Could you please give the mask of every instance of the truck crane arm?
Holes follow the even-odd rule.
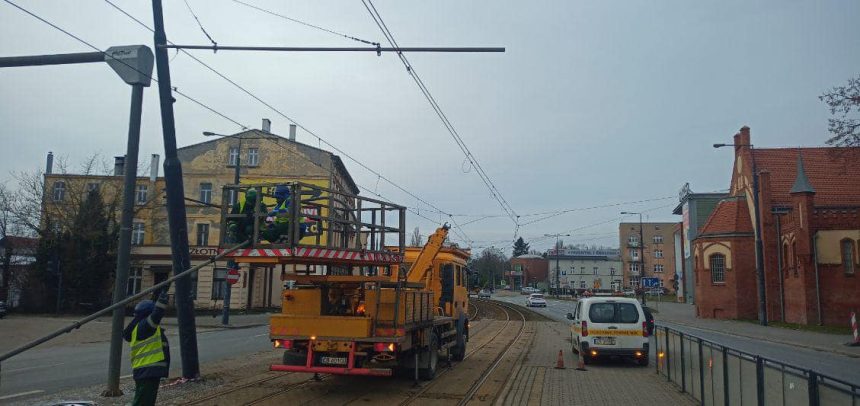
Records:
[[[440,227],[429,237],[427,242],[411,267],[406,277],[407,282],[415,283],[420,282],[424,279],[428,272],[432,267],[432,262],[442,247],[444,242],[447,237],[450,227],[447,223]]]

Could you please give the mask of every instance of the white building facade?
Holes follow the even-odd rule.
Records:
[[[567,291],[581,292],[586,290],[612,292],[622,290],[623,272],[623,266],[618,249],[588,249],[566,248],[559,250],[551,249],[547,251],[547,259],[549,263],[549,270],[551,286],[558,286]]]

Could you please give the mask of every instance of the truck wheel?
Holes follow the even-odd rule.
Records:
[[[431,380],[435,378],[438,362],[439,338],[435,332],[431,334],[430,346],[429,346],[420,357],[419,377],[423,380]]]
[[[307,353],[302,353],[297,351],[289,350],[285,350],[283,356],[283,365],[289,365],[293,366],[300,365],[305,365],[307,358]]]

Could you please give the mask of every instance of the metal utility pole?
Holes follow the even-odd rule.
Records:
[[[164,25],[162,0],[152,0],[153,11],[155,58],[157,72],[165,153],[164,170],[165,175],[167,208],[174,276],[190,267],[188,235],[181,164],[177,155],[175,128],[172,91],[167,51],[164,47],[167,43]],[[182,377],[186,379],[197,379],[199,375],[199,364],[193,303],[191,296],[191,282],[189,277],[176,279],[175,290],[182,370]]]
[[[639,214],[639,234],[640,256],[640,281],[639,286],[642,291],[641,297],[642,305],[645,306],[646,304],[646,293],[641,279],[645,277],[644,243],[642,212],[621,212],[621,214]]]
[[[760,325],[764,326],[768,325],[766,294],[764,271],[762,232],[761,214],[759,202],[759,179],[753,146],[753,144],[729,144],[720,143],[712,145],[715,149],[728,146],[741,147],[747,147],[750,149],[752,177],[753,183],[752,188],[755,219],[754,225],[756,265],[757,286],[759,302],[758,316]]]
[[[558,299],[559,295],[558,291],[560,288],[560,267],[559,262],[560,260],[559,255],[560,257],[559,237],[562,236],[570,236],[570,234],[546,234],[543,236],[550,237],[555,237],[556,239],[555,251],[556,257],[555,280],[555,294]]]
[[[130,257],[131,234],[139,141],[142,109],[143,88],[150,86],[153,63],[153,52],[145,45],[111,47],[103,52],[93,52],[66,54],[42,55],[0,58],[0,67],[54,65],[105,62],[118,74],[123,81],[132,86],[127,149],[125,158],[123,200],[118,246],[113,303],[119,303],[125,299]],[[125,309],[116,308],[113,312],[108,368],[108,384],[103,396],[121,396],[122,392],[119,388],[119,378],[122,349],[122,334]],[[55,255],[54,262],[57,268],[58,280],[58,288],[57,311],[59,312],[61,303],[62,277],[59,264],[59,257]]]
[[[219,134],[207,131],[202,133],[205,136],[218,136],[230,138],[236,138],[238,141],[237,155],[235,164],[234,181],[235,186],[240,184],[240,168],[241,162],[242,140],[242,136]],[[229,325],[229,313],[230,309],[232,285],[228,283],[225,283],[225,290],[222,313],[222,325]],[[238,189],[234,189],[234,197],[238,202]]]

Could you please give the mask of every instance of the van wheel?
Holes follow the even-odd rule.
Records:
[[[637,360],[638,365],[640,366],[647,367],[649,364],[649,359],[648,357],[644,357]]]
[[[430,380],[434,379],[436,374],[439,356],[438,354],[439,348],[439,339],[434,331],[431,335],[430,345],[419,357],[419,377],[423,380]]]

